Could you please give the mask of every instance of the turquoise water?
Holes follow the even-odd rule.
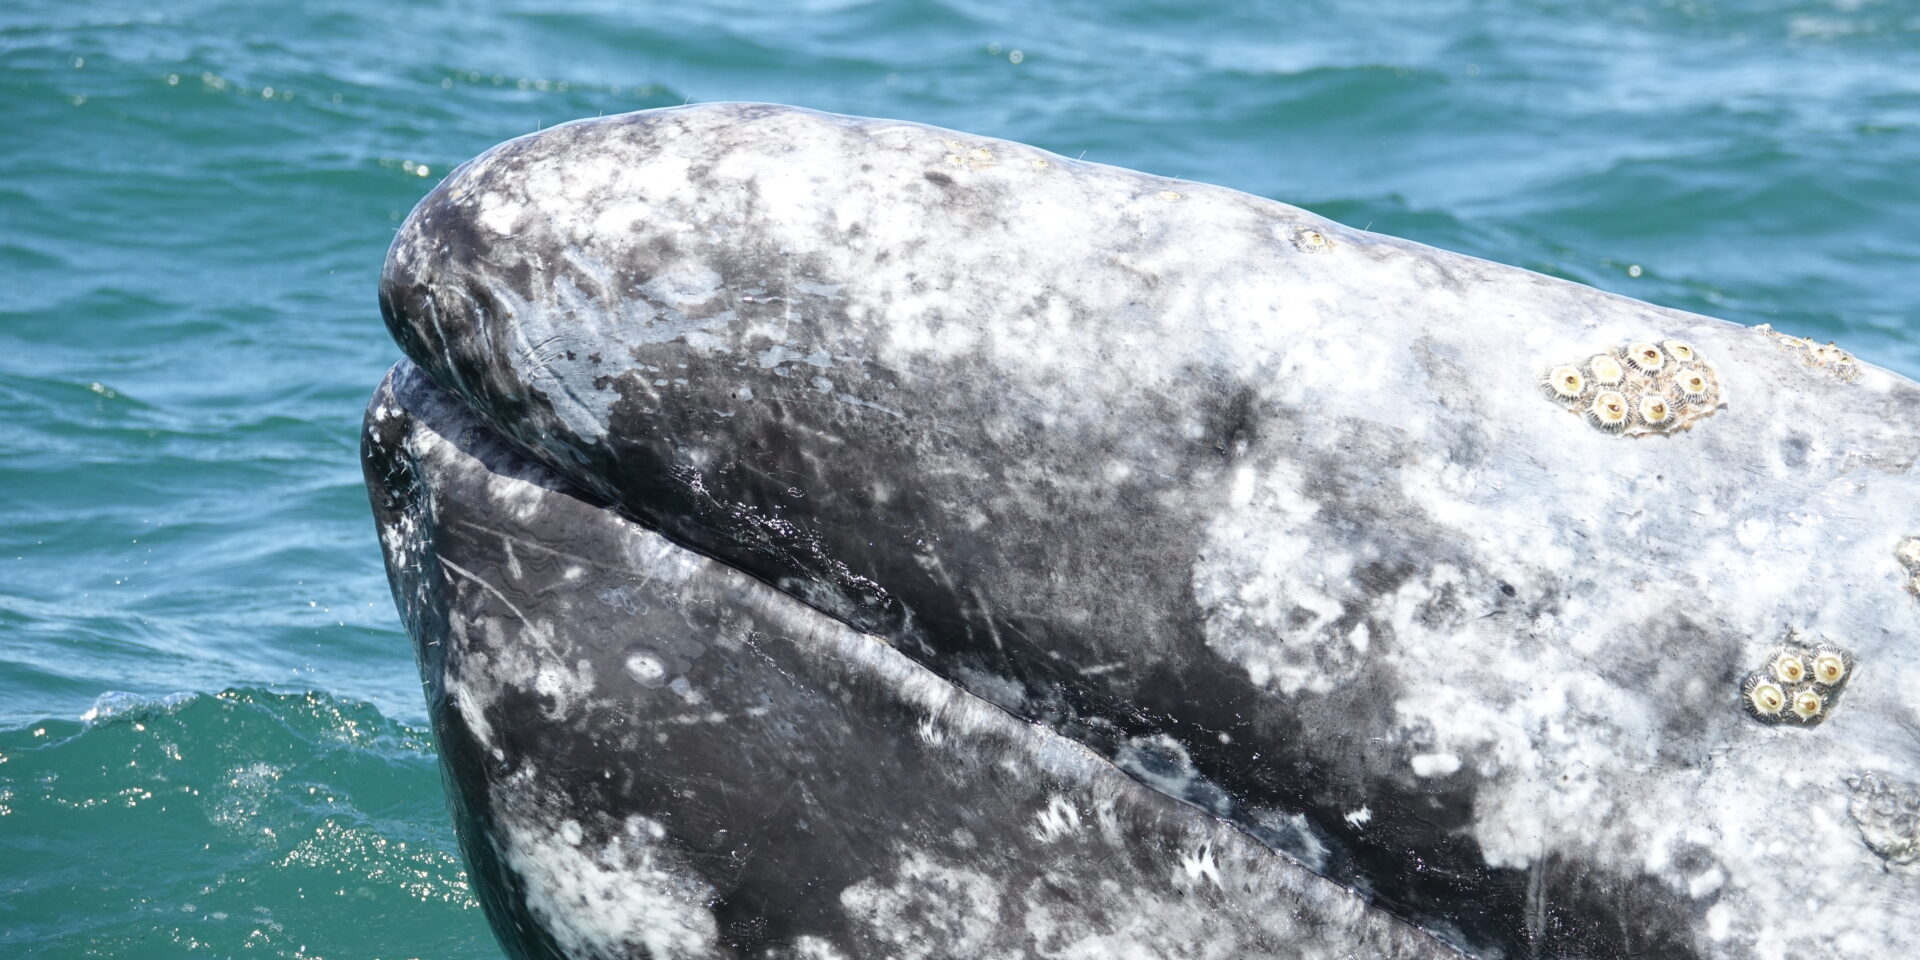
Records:
[[[950,2],[673,5],[411,2],[114,4],[12,0],[0,6],[0,957],[498,957],[455,856],[409,648],[396,625],[356,464],[359,409],[396,352],[379,323],[373,286],[388,239],[407,209],[454,165],[494,142],[570,118],[701,100],[760,99],[935,123],[1035,143],[1065,154],[1232,186],[1292,202],[1346,222],[1567,277],[1655,302],[1822,338],[1910,375],[1920,374],[1920,2],[1812,2],[1227,4],[1212,12],[1169,2]]]

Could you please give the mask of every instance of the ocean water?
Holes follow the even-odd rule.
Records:
[[[356,461],[360,409],[396,352],[373,302],[376,276],[392,232],[411,205],[453,166],[495,142],[571,118],[707,100],[754,99],[923,121],[1283,199],[1348,223],[1527,267],[1663,304],[1836,341],[1865,359],[1920,376],[1920,3],[1869,0],[1271,3],[1194,4],[1129,0],[647,4],[423,0],[297,4],[12,0],[0,5],[0,957],[497,958],[456,856],[409,647],[392,609]]]

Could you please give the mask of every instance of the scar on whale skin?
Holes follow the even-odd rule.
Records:
[[[1549,400],[1583,416],[1591,426],[1605,433],[1623,436],[1678,433],[1725,405],[1725,396],[1715,369],[1703,360],[1691,344],[1672,338],[1659,341],[1639,340],[1589,357],[1585,362],[1554,365],[1542,375],[1541,385]]]
[[[1860,831],[1864,842],[1875,854],[1894,864],[1910,864],[1920,860],[1920,785],[1875,773],[1868,773],[1846,780],[1852,794],[1848,809],[1849,815]]]
[[[1806,644],[1790,631],[1785,641],[1770,653],[1765,663],[1745,676],[1741,683],[1741,702],[1750,716],[1766,724],[1792,723],[1807,726],[1817,725],[1831,713],[1854,672],[1855,663],[1850,653],[1830,643]]]

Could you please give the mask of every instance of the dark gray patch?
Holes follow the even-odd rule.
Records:
[[[1780,448],[1782,459],[1786,466],[1793,468],[1802,468],[1806,466],[1811,439],[1804,433],[1795,431],[1781,441]]]

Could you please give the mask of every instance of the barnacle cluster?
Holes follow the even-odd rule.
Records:
[[[1895,556],[1907,575],[1906,588],[1917,597],[1920,597],[1920,537],[1910,536],[1904,538],[1896,545]]]
[[[945,157],[946,163],[956,166],[964,166],[973,171],[981,171],[997,165],[997,159],[991,151],[983,146],[974,146],[970,148],[967,144],[956,140],[948,139],[942,141],[950,151]]]
[[[1785,643],[1772,651],[1764,664],[1747,675],[1741,683],[1742,704],[1751,716],[1765,723],[1819,724],[1832,710],[1854,672],[1854,661],[1850,653],[1830,643],[1805,644],[1790,632]]]
[[[1861,373],[1858,361],[1849,353],[1831,342],[1820,344],[1810,338],[1797,337],[1774,330],[1769,324],[1761,324],[1753,329],[1766,336],[1778,347],[1795,355],[1807,366],[1823,369],[1844,382],[1856,381]]]
[[[1608,433],[1631,436],[1672,433],[1687,429],[1724,404],[1724,391],[1716,371],[1690,344],[1674,339],[1659,341],[1636,341],[1574,363],[1556,365],[1544,373],[1541,384],[1549,399],[1584,417],[1595,428]]]

